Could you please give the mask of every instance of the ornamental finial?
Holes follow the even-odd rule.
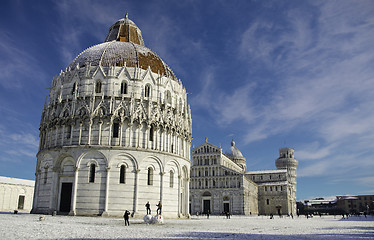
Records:
[[[128,12],[126,12],[125,17],[125,19],[128,19]]]

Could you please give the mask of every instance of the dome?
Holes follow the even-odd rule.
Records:
[[[175,80],[177,80],[175,75],[167,64],[155,53],[151,49],[145,48],[140,29],[136,26],[134,22],[128,19],[126,14],[125,18],[119,20],[109,28],[109,32],[104,43],[95,45],[85,50],[76,57],[68,67],[73,70],[78,67],[81,68],[88,65],[93,66],[112,67],[110,66],[127,67],[138,67],[146,70],[150,66],[151,71]]]
[[[239,149],[235,146],[235,143],[232,139],[231,146],[231,156],[234,158],[243,158],[243,156]]]

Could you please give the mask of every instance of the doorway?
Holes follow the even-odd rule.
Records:
[[[210,214],[211,213],[210,206],[210,200],[203,200],[203,213],[206,214],[208,213],[208,210]]]
[[[66,213],[70,212],[71,206],[72,187],[72,183],[62,183],[61,188],[60,203],[60,207],[59,211],[65,213]]]
[[[230,213],[228,212],[230,212],[229,203],[224,203],[224,212]]]
[[[20,194],[18,201],[18,208],[19,210],[23,210],[24,208],[24,204],[25,196],[21,195]]]

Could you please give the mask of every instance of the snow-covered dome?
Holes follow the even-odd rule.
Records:
[[[230,156],[231,154],[232,158],[243,158],[243,156],[239,149],[235,146],[235,144],[234,140],[232,140],[231,145],[231,151]]]
[[[109,28],[109,32],[105,40],[105,42],[91,47],[85,50],[76,57],[69,66],[68,68],[72,69],[85,67],[86,65],[95,66],[101,66],[105,67],[116,66],[138,67],[145,70],[150,66],[151,71],[170,78],[174,80],[178,80],[175,75],[167,64],[154,52],[144,46],[144,42],[140,30],[133,21],[129,20],[126,13],[125,18],[119,20]]]

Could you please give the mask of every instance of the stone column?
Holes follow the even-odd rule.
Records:
[[[141,130],[142,124],[139,123],[136,128],[136,147],[139,148],[141,135]]]
[[[58,146],[57,145],[58,134],[59,126],[56,126],[55,135],[55,141],[54,146]]]
[[[132,136],[132,123],[130,123],[128,124],[129,132],[129,137],[128,146],[131,147],[132,147],[132,138],[131,140]]]
[[[98,141],[98,145],[101,145],[101,138],[102,130],[101,132],[102,128],[102,125],[103,123],[100,119],[99,124],[99,132]]]
[[[134,194],[133,209],[133,214],[134,216],[137,212],[138,196],[138,191],[139,179],[139,175],[140,169],[136,169],[135,172]]]
[[[63,146],[64,145],[65,133],[65,125],[64,124],[62,128],[62,132],[61,136],[62,134],[61,141],[61,145]]]
[[[41,173],[40,170],[37,170],[35,174],[35,183],[34,192],[33,203],[33,207],[31,211],[31,213],[35,213],[36,210],[37,212],[38,205],[38,201],[39,195],[38,197],[39,192],[39,188],[40,180]]]
[[[77,194],[78,178],[79,169],[80,168],[76,167],[74,169],[74,180],[72,194],[72,202],[71,211],[69,213],[70,216],[75,216],[76,214],[76,202]]]
[[[81,145],[82,129],[83,124],[81,121],[80,125],[79,134],[78,145]]]
[[[49,206],[50,215],[53,211],[57,210],[58,199],[59,193],[58,195],[59,183],[59,178],[60,168],[56,168],[54,167],[50,170],[52,170],[51,177],[51,181],[50,203],[50,208]]]
[[[189,208],[189,186],[190,178],[186,178],[184,182],[185,186],[184,187],[184,193],[185,191],[184,196],[185,200],[184,203],[185,201],[184,208],[184,213],[187,217],[189,214],[188,210]]]
[[[123,138],[122,140],[123,136],[123,126],[124,124],[122,120],[119,127],[120,128],[119,137],[120,137],[119,144],[121,146],[122,146]]]
[[[90,119],[89,126],[88,141],[88,145],[91,145],[91,131],[93,122],[92,119]]]
[[[75,123],[73,123],[71,124],[70,133],[70,145],[72,145],[73,139],[73,135],[74,131]]]
[[[113,145],[111,144],[112,140],[111,142],[112,138],[112,132],[113,120],[112,119],[110,120],[109,129],[108,144],[109,146]]]
[[[181,188],[182,184],[181,185],[182,177],[181,175],[178,175],[178,217],[181,217],[182,211],[181,212],[182,208],[181,206],[182,206],[181,192]]]
[[[104,213],[103,211],[102,216],[109,216],[108,209],[109,196],[110,176],[110,167],[106,167],[106,183],[105,196],[105,200]]]
[[[150,134],[150,129],[151,129],[150,125],[147,125],[145,132],[145,148],[148,149],[149,149],[149,145],[150,139],[149,140]],[[154,135],[153,137],[153,142],[154,140]]]
[[[163,202],[163,184],[164,186],[163,181],[163,177],[165,174],[165,172],[160,172],[160,201]]]

